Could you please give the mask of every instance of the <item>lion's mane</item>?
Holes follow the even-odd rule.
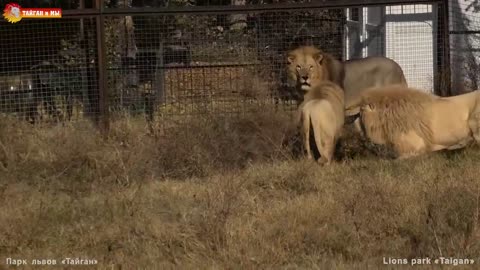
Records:
[[[432,144],[433,139],[431,127],[431,112],[429,109],[430,105],[434,102],[437,97],[431,94],[416,89],[399,86],[386,86],[388,87],[373,88],[366,91],[357,105],[361,106],[360,120],[366,133],[373,134],[382,138],[389,144],[399,144],[399,136],[413,131],[424,140],[427,147]]]

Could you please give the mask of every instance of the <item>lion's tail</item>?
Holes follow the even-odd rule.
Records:
[[[480,90],[476,90],[476,101],[474,111],[471,116],[469,120],[469,125],[472,132],[475,140],[476,140],[477,144],[480,144]]]
[[[478,109],[476,112],[475,110],[468,120],[468,124],[474,138],[478,145],[479,143],[480,145],[480,112]]]

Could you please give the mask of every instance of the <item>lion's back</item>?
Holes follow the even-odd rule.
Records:
[[[401,85],[407,88],[407,82],[403,71],[399,64],[391,59],[384,57],[369,57],[367,58],[357,59],[348,61],[344,64],[345,68],[344,86],[346,95],[348,98],[352,98],[366,90],[372,87],[378,86]]]
[[[335,133],[343,126],[344,122],[344,117],[342,113],[338,109],[339,103],[333,103],[326,99],[314,99],[306,102],[302,109],[303,116],[310,118],[312,122],[318,123],[325,131],[329,131],[331,133]]]
[[[343,91],[339,86],[332,82],[326,81],[313,88],[310,92],[306,94],[303,108],[304,114],[309,114],[313,121],[314,120],[322,122],[322,125],[332,127],[330,128],[339,129],[344,123],[344,96]]]
[[[330,81],[323,81],[316,86],[312,88],[312,90],[305,94],[305,100],[322,99],[328,100],[331,103],[336,107],[341,107],[343,111],[345,101],[343,89],[335,83]]]
[[[386,137],[393,141],[398,139],[400,135],[412,132],[416,133],[428,143],[432,142],[432,122],[431,107],[436,99],[436,97],[432,95],[416,89],[399,86],[388,86],[384,87],[372,88],[365,92],[362,106],[369,105],[373,110],[368,113],[369,117],[364,119],[368,122],[364,123],[373,130],[381,130]]]

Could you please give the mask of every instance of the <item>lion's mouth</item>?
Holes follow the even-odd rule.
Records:
[[[308,83],[306,82],[302,82],[304,83],[301,83],[301,89],[306,91],[310,89],[311,87],[312,86]]]
[[[358,114],[350,115],[351,116],[346,115],[345,118],[345,124],[351,124],[355,122],[360,116],[360,113],[356,113]]]

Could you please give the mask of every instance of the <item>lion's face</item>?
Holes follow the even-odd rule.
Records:
[[[323,80],[323,76],[322,61],[324,58],[322,52],[314,47],[308,46],[304,46],[306,47],[301,47],[290,52],[287,58],[288,64],[288,74],[290,79],[293,80],[298,88],[306,92],[319,83]]]
[[[13,15],[17,18],[21,17],[20,16],[20,9],[17,7],[12,7],[10,11],[12,15]]]
[[[385,144],[385,133],[384,135],[383,130],[379,125],[379,111],[375,109],[374,105],[370,104],[366,104],[360,107],[360,111],[357,118],[354,122],[354,126],[357,132],[363,136],[369,139],[373,142],[379,144]]]

